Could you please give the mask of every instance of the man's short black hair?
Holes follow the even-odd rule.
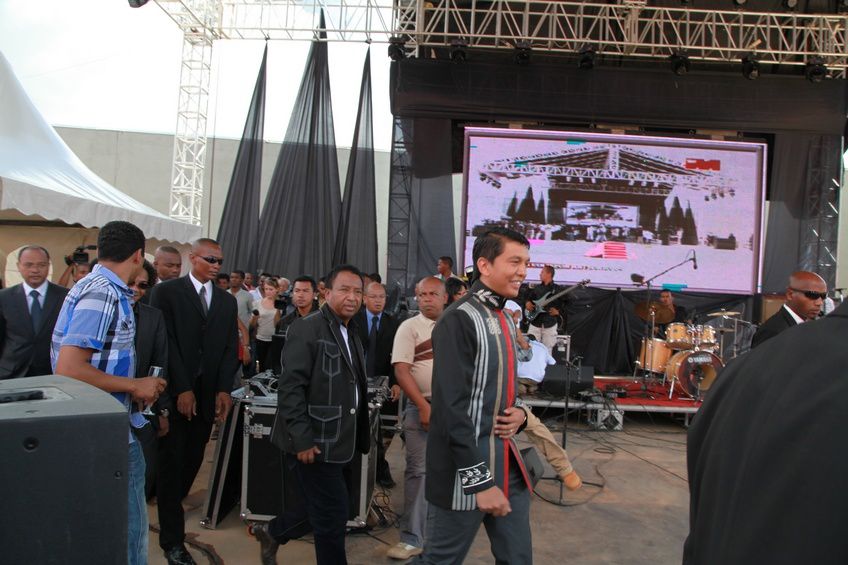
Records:
[[[119,263],[128,260],[136,251],[145,249],[145,236],[141,229],[129,222],[123,221],[112,221],[103,225],[100,229],[97,242],[99,262],[108,261]]]
[[[380,274],[375,272],[368,275],[367,275],[373,282],[382,283],[382,279]]]
[[[157,247],[156,252],[161,252],[171,254],[181,255],[180,251],[174,247],[166,245],[162,245],[162,246]]]
[[[143,265],[143,267],[146,272],[148,276],[148,284],[150,288],[157,283],[158,277],[155,269],[149,261],[145,259]]]
[[[226,280],[228,283],[230,280],[230,275],[227,273],[219,273],[216,278],[216,280]]]
[[[29,250],[39,250],[43,252],[46,256],[48,260],[50,260],[50,256],[48,251],[45,247],[38,245],[30,244],[32,245],[27,245],[21,248],[18,252],[17,258],[19,262],[23,253]]]
[[[671,294],[672,294],[671,290],[667,289],[662,289],[660,292],[660,294],[666,293]]]
[[[439,261],[442,261],[448,264],[449,267],[452,268],[454,263],[452,258],[449,256],[441,256],[440,258],[439,256]]]
[[[294,284],[298,282],[306,282],[310,284],[312,288],[313,292],[317,292],[318,289],[316,281],[310,276],[306,275],[301,275],[294,279],[292,285],[292,289],[294,288]]]
[[[512,241],[529,248],[529,242],[525,236],[511,229],[502,227],[495,227],[487,230],[476,239],[473,248],[473,260],[476,270],[476,264],[479,258],[485,258],[490,262],[494,262],[495,258],[503,253],[505,241]]]
[[[198,238],[192,242],[192,248],[203,245],[210,246],[220,247],[220,243],[216,240],[211,238]]]
[[[550,273],[551,277],[554,277],[555,275],[555,269],[552,265],[548,264],[547,264],[543,266],[543,270],[548,270]]]
[[[338,274],[344,272],[348,272],[358,276],[362,281],[362,273],[356,266],[348,264],[342,264],[334,267],[327,275],[325,279],[325,284],[327,288],[332,289],[335,280]]]
[[[230,272],[236,274],[237,274],[243,279],[244,279],[246,275],[245,271],[236,269],[235,269]]]

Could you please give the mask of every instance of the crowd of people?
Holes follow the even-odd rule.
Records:
[[[144,259],[145,234],[129,222],[107,222],[99,231],[96,259],[85,269],[70,269],[71,289],[47,281],[50,253],[36,244],[21,248],[16,260],[23,282],[0,292],[0,379],[55,373],[83,381],[112,394],[128,412],[128,563],[148,562],[147,500],[156,496],[160,529],[159,544],[169,564],[195,563],[186,547],[183,503],[196,477],[215,423],[225,421],[232,408],[231,392],[258,369],[278,372],[278,409],[271,440],[282,452],[304,500],[270,521],[253,526],[263,564],[275,563],[278,546],[312,531],[318,564],[346,564],[345,535],[348,512],[349,467],[356,453],[377,449],[378,482],[387,490],[396,486],[385,456],[386,438],[369,438],[368,383],[372,377],[389,376],[390,402],[404,402],[402,425],[405,454],[404,501],[399,542],[386,551],[389,558],[427,563],[462,563],[481,524],[486,528],[497,563],[532,563],[529,510],[533,479],[513,438],[522,431],[549,462],[569,490],[582,484],[564,451],[520,397],[537,380],[522,378],[542,370],[552,359],[551,320],[559,317],[559,303],[548,302],[524,334],[520,329],[523,317],[555,289],[553,267],[545,266],[537,292],[519,298],[529,262],[529,243],[522,234],[498,226],[478,235],[473,248],[474,272],[469,282],[453,274],[451,257],[440,257],[435,275],[422,278],[415,286],[417,314],[404,320],[386,313],[386,291],[377,274],[365,275],[352,265],[338,265],[319,281],[304,273],[290,280],[264,273],[257,277],[237,269],[222,277],[223,252],[218,242],[204,237],[192,243],[184,276],[182,254],[174,247],[158,247],[152,263]],[[712,493],[728,480],[728,449],[743,455],[759,437],[748,433],[720,443],[715,433],[732,433],[722,415],[753,422],[743,401],[755,392],[745,378],[723,376],[693,425],[689,458],[692,494],[692,531],[684,554],[690,563],[735,562],[726,549],[716,551],[716,515],[733,502]],[[753,358],[775,357],[774,375],[787,375],[792,364],[780,355],[788,340],[814,348],[828,328],[837,329],[843,306],[816,330],[786,331],[787,339],[775,335],[817,317],[827,293],[824,281],[814,273],[798,272],[790,278],[786,305],[755,337],[756,352],[727,368],[730,375],[745,371]],[[744,539],[734,544],[749,556],[769,553]],[[285,335],[285,347],[275,353],[273,336]]]

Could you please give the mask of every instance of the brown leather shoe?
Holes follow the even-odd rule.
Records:
[[[568,490],[573,491],[579,489],[582,485],[582,480],[576,472],[575,470],[560,478],[565,485]]]

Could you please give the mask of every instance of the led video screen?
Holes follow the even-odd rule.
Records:
[[[762,227],[766,150],[764,143],[568,132],[467,128],[465,133],[464,204],[464,265],[470,265],[474,238],[490,226],[507,226],[525,235],[531,243],[528,281],[538,281],[542,265],[554,265],[557,283],[573,283],[588,277],[596,287],[632,287],[636,278],[648,279],[679,263],[685,264],[653,280],[653,286],[686,289],[704,292],[752,294],[760,290]]]

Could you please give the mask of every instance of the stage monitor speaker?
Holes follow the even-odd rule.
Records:
[[[562,397],[566,396],[566,377],[569,377],[568,390],[569,394],[573,396],[582,391],[591,390],[594,386],[594,367],[585,365],[578,367],[570,365],[557,364],[547,366],[544,379],[541,386],[544,391],[553,396]]]
[[[129,427],[126,409],[110,394],[77,380],[53,375],[0,381],[0,451],[3,461],[0,465],[0,563],[67,564],[72,563],[125,564],[127,560],[127,532],[128,498],[127,464]]]

